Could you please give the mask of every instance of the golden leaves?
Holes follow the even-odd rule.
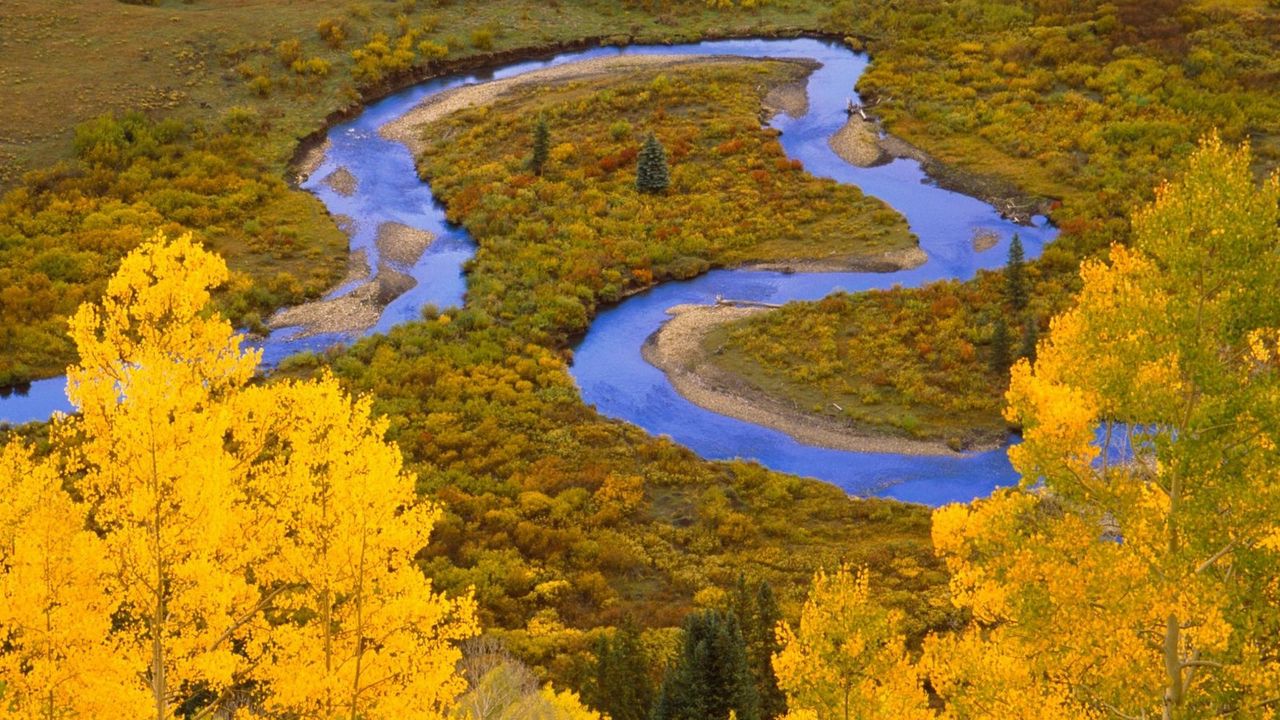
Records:
[[[1253,181],[1247,149],[1228,149],[1212,136],[1192,158],[1185,176],[1161,189],[1153,206],[1134,215],[1135,247],[1112,247],[1108,262],[1085,261],[1075,307],[1056,318],[1034,366],[1024,362],[1014,366],[1006,416],[1023,424],[1023,440],[1009,455],[1023,477],[1023,488],[934,513],[934,542],[952,574],[952,600],[973,613],[976,622],[959,634],[929,640],[922,666],[953,717],[994,717],[1005,711],[1028,717],[1155,716],[1169,703],[1174,717],[1194,717],[1272,695],[1280,657],[1250,650],[1260,636],[1280,628],[1280,605],[1269,601],[1278,558],[1270,548],[1280,504],[1280,459],[1274,451],[1280,419],[1280,379],[1273,370],[1280,306],[1273,286],[1280,267],[1280,186],[1274,178],[1259,189]],[[1124,449],[1101,457],[1098,428]]]
[[[918,678],[905,653],[899,612],[887,610],[870,598],[868,572],[843,566],[831,575],[820,569],[815,575],[796,630],[784,622],[776,630],[782,649],[772,660],[779,687],[786,694],[790,718],[831,718],[846,717],[895,719],[932,718]]]
[[[31,449],[14,441],[0,452],[0,568],[0,631],[7,650],[0,655],[0,673],[5,691],[0,717],[96,717],[142,716],[148,708],[147,696],[132,681],[139,657],[126,644],[110,640],[112,603],[102,588],[111,583],[110,567],[100,538],[85,529],[86,508],[63,491],[59,470],[51,461],[34,459]]]
[[[84,682],[112,683],[101,711],[86,712],[83,699],[67,699],[70,717],[145,715],[164,720],[190,704],[208,715],[233,692],[253,688],[254,717],[366,718],[441,717],[465,683],[456,675],[457,641],[476,632],[473,600],[437,595],[413,559],[426,544],[439,510],[419,500],[396,448],[383,441],[387,421],[372,419],[369,399],[350,400],[333,378],[250,386],[259,354],[245,351],[229,323],[206,310],[210,290],[226,277],[225,265],[184,237],[170,243],[158,235],[125,260],[100,306],[81,308],[71,325],[83,362],[69,371],[71,395],[81,414],[56,423],[51,457],[37,464],[21,446],[6,450],[0,468],[5,497],[0,522],[14,537],[0,587],[10,588],[0,620],[15,650],[0,653],[0,680],[18,691],[15,708],[65,686],[79,694]],[[65,568],[56,601],[17,591],[36,587],[28,568]],[[45,666],[31,663],[30,653],[60,647]],[[33,529],[56,542],[27,546]],[[82,682],[85,661],[102,669]],[[50,607],[76,611],[52,616]]]

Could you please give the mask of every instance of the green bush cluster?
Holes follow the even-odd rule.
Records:
[[[28,176],[24,185],[0,198],[0,338],[6,351],[0,355],[0,385],[58,373],[74,359],[64,320],[82,302],[98,299],[121,257],[157,228],[174,234],[186,231],[227,258],[235,276],[220,299],[221,307],[237,324],[255,329],[273,308],[319,294],[334,281],[341,269],[345,237],[330,224],[322,206],[311,196],[291,191],[259,153],[261,117],[243,107],[229,111],[221,128],[213,129],[174,120],[153,122],[138,114],[101,118],[81,125],[75,132],[76,162]]]

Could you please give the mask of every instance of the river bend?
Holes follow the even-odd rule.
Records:
[[[977,199],[936,187],[915,160],[901,159],[873,168],[856,168],[837,157],[826,141],[846,122],[845,105],[869,59],[838,44],[812,39],[711,41],[694,44],[598,48],[428,81],[369,105],[358,117],[331,128],[324,161],[302,186],[323,201],[331,213],[355,219],[351,251],[365,250],[371,267],[378,267],[377,227],[388,221],[432,232],[437,238],[412,268],[403,268],[418,284],[386,307],[370,334],[418,318],[421,307],[430,304],[443,308],[462,304],[466,288],[462,264],[474,254],[475,245],[464,229],[448,223],[429,186],[418,179],[413,158],[404,146],[381,137],[377,129],[409,111],[428,96],[459,86],[504,78],[555,65],[621,54],[729,55],[756,58],[810,58],[823,64],[808,79],[809,107],[804,117],[778,116],[770,120],[788,157],[800,160],[809,173],[858,186],[903,213],[929,259],[921,267],[894,273],[786,273],[720,269],[688,281],[665,283],[600,312],[576,349],[571,371],[585,400],[604,414],[668,436],[708,459],[750,458],[776,470],[823,479],[857,495],[882,495],[932,505],[972,499],[1017,479],[1003,450],[939,456],[901,455],[840,451],[806,446],[777,431],[713,413],[687,401],[675,391],[664,374],[641,358],[642,343],[667,320],[666,309],[677,304],[711,304],[718,297],[775,303],[817,299],[837,290],[856,291],[971,277],[979,270],[1002,266],[1012,233],[1019,232],[1029,258],[1037,256],[1057,232],[1040,216],[1024,227],[1003,219],[993,207]],[[34,382],[26,393],[0,398],[0,420],[17,423],[48,418],[53,412],[68,410],[63,377]],[[353,338],[337,334],[298,338],[296,329],[285,328],[260,341],[268,367],[302,350],[318,350]],[[321,180],[343,166],[358,179],[354,194],[342,195]],[[976,230],[995,232],[1000,242],[984,252],[976,252],[971,239]],[[331,297],[351,290],[342,286]]]

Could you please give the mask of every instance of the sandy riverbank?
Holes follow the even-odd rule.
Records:
[[[763,106],[768,114],[784,113],[793,118],[800,118],[808,113],[809,101],[806,81],[799,81],[774,87],[767,94],[763,101]]]
[[[878,126],[874,123],[852,115],[847,123],[829,139],[829,145],[840,158],[857,167],[871,167],[885,163],[892,159],[888,152],[882,147]]]
[[[411,277],[384,265],[380,266],[376,276],[347,293],[336,298],[312,301],[285,309],[272,316],[267,325],[273,330],[297,326],[300,330],[295,337],[303,338],[321,334],[351,334],[365,331],[376,324],[387,304],[416,285],[416,281]]]
[[[376,324],[386,306],[395,298],[413,288],[417,282],[414,278],[396,269],[391,265],[413,266],[435,237],[431,233],[397,223],[384,223],[379,226],[376,242],[380,257],[377,274],[372,277],[367,255],[363,249],[351,254],[348,263],[348,273],[337,287],[357,286],[349,292],[336,298],[316,300],[282,310],[271,317],[267,324],[272,330],[289,327],[300,327],[298,337],[335,333],[347,334],[363,332]],[[346,217],[348,229],[354,232],[354,224]]]
[[[707,334],[720,325],[769,310],[763,307],[724,305],[678,305],[667,310],[673,317],[647,340],[642,350],[643,358],[666,374],[676,391],[695,404],[717,413],[778,430],[804,444],[848,451],[918,455],[952,455],[957,454],[942,441],[922,441],[860,431],[833,419],[808,414],[750,389],[743,382],[713,365],[703,349],[703,341]]]
[[[434,235],[430,232],[393,222],[385,222],[378,227],[376,245],[381,258],[405,266],[413,266],[434,239]]]
[[[379,131],[383,137],[405,144],[417,156],[423,149],[420,133],[421,127],[462,109],[480,106],[494,102],[505,94],[525,86],[564,82],[602,77],[641,69],[673,67],[697,64],[760,62],[758,59],[723,56],[672,55],[629,55],[590,59],[529,72],[514,77],[461,87],[436,94],[428,98],[407,113],[381,127]],[[794,89],[785,93],[786,106],[778,108],[788,112],[807,109],[807,94],[803,99],[803,105],[798,101]],[[777,62],[792,62],[814,67],[814,61],[785,59]]]
[[[827,257],[753,263],[746,265],[742,269],[786,272],[894,272],[915,268],[927,262],[928,256],[918,245],[868,255],[843,255]]]
[[[273,330],[288,327],[300,327],[298,337],[327,333],[342,333],[362,330],[375,324],[381,311],[368,301],[366,289],[375,285],[370,279],[371,272],[366,252],[360,249],[349,256],[347,273],[338,287],[361,283],[357,289],[339,298],[315,300],[281,310],[270,317],[266,325]]]

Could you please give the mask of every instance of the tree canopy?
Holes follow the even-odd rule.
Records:
[[[1179,179],[1161,186],[1153,204],[1134,215],[1135,244],[1111,249],[1109,261],[1085,262],[1075,307],[1055,318],[1034,362],[1022,358],[1013,368],[1007,418],[1023,425],[1023,441],[1009,451],[1023,482],[987,499],[940,509],[934,513],[933,544],[951,572],[952,601],[973,619],[955,632],[931,634],[919,662],[894,671],[902,684],[926,677],[947,718],[1272,718],[1280,693],[1280,591],[1275,582],[1280,560],[1280,301],[1273,289],[1280,263],[1280,175],[1255,185],[1249,149],[1229,147],[1209,136]],[[883,637],[883,610],[841,617],[842,608],[867,604],[865,584],[832,592],[833,581],[819,574],[795,639],[784,629],[787,646],[774,662],[793,709],[809,707],[802,691],[820,682],[821,653],[800,653],[806,636],[837,637],[836,650],[850,638]],[[869,682],[884,675],[883,666],[861,665],[831,675]],[[820,697],[818,718],[840,707],[839,697]]]
[[[237,717],[389,718],[441,717],[466,684],[456,672],[456,641],[475,633],[474,602],[438,594],[413,560],[426,543],[439,510],[418,497],[396,447],[383,440],[387,421],[371,419],[369,399],[350,399],[331,378],[253,385],[259,357],[219,314],[209,311],[210,291],[227,278],[226,265],[184,236],[171,242],[159,234],[125,257],[100,304],[82,306],[70,325],[82,361],[69,370],[69,394],[79,414],[54,421],[48,452],[38,456],[16,439],[4,450],[0,466],[0,590],[2,713],[36,718],[207,717],[235,712]]]

